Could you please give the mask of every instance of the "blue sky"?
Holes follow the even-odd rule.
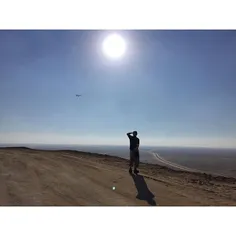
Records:
[[[127,144],[125,133],[134,130],[138,130],[142,144],[153,145],[202,146],[236,146],[236,31],[116,31],[127,41],[127,52],[123,59],[118,61],[110,60],[103,55],[101,51],[102,40],[111,32],[101,31],[0,31],[0,143],[23,143],[28,142],[53,143],[110,144]],[[81,98],[76,98],[75,94],[82,94]]]

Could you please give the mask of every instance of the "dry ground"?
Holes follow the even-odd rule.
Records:
[[[60,206],[135,206],[143,205],[174,206],[213,205],[211,206],[224,205],[232,205],[236,206],[236,179],[181,171],[177,171],[157,165],[145,164],[140,164],[140,175],[136,176],[129,175],[128,170],[128,161],[120,158],[96,154],[71,151],[51,151],[33,150],[25,148],[0,148],[0,205],[19,205],[30,206],[35,205]]]

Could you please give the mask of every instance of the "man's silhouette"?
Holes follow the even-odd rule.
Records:
[[[128,138],[129,136],[130,142],[130,165],[129,172],[132,173],[132,168],[134,164],[134,173],[137,174],[139,173],[138,169],[137,169],[139,165],[139,146],[140,142],[138,137],[137,136],[137,131],[135,131],[127,133]],[[132,134],[134,135],[131,135]]]

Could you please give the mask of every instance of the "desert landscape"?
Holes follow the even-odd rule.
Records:
[[[5,206],[117,206],[236,206],[236,179],[234,178],[171,169],[170,167],[153,164],[140,163],[140,174],[136,176],[128,174],[128,160],[107,155],[66,150],[60,151],[48,151],[31,149],[23,147],[0,148],[0,205]]]

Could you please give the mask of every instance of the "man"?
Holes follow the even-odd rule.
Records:
[[[139,146],[140,142],[138,137],[137,136],[137,131],[135,131],[127,133],[128,138],[129,136],[130,142],[130,166],[129,171],[130,175],[132,172],[132,168],[134,164],[134,173],[137,174],[139,173],[138,169],[137,169],[139,165]],[[132,134],[134,135],[131,135]]]

